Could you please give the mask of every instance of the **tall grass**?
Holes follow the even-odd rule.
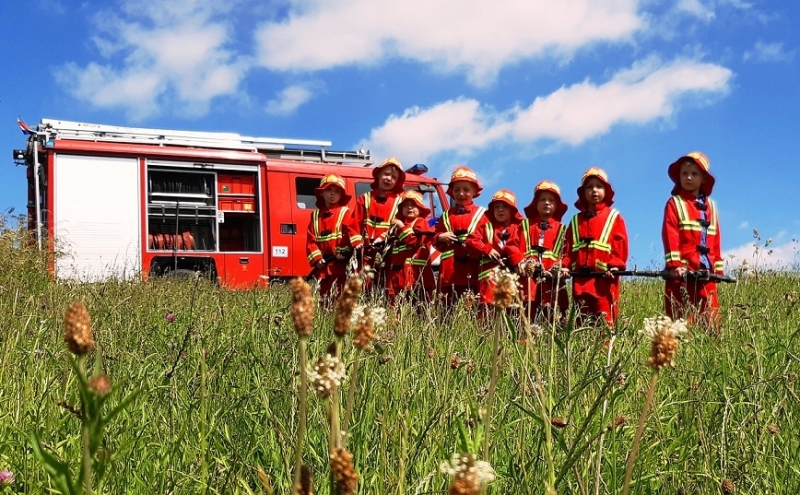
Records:
[[[49,453],[72,464],[82,458],[80,422],[59,404],[79,401],[63,338],[63,314],[73,300],[83,300],[91,315],[106,374],[123,387],[120,397],[142,388],[143,392],[106,427],[104,451],[110,456],[103,486],[106,493],[289,493],[294,477],[299,410],[298,342],[289,316],[290,290],[277,284],[268,291],[227,292],[201,281],[110,282],[84,285],[52,282],[46,272],[51,260],[26,246],[21,232],[11,229],[0,234],[0,456],[0,468],[14,473],[13,493],[43,493],[55,488],[33,453],[30,437],[36,433]],[[719,493],[732,487],[739,493],[795,493],[800,483],[800,453],[798,384],[799,280],[795,274],[744,278],[737,286],[722,286],[723,325],[720,337],[696,331],[678,349],[675,368],[663,370],[644,428],[629,493]],[[546,328],[540,337],[526,337],[521,321],[501,332],[502,365],[495,379],[489,457],[498,477],[487,490],[495,494],[543,493],[552,463],[558,494],[621,493],[629,453],[652,371],[645,365],[650,346],[638,333],[644,318],[660,314],[662,284],[634,279],[623,284],[622,319],[612,343],[608,332],[589,327]],[[347,428],[347,447],[353,454],[361,494],[447,493],[448,481],[437,467],[459,449],[460,427],[475,435],[481,428],[492,373],[494,328],[461,306],[449,314],[434,306],[420,312],[406,305],[366,352],[342,345],[342,358],[350,370],[358,358],[358,378]],[[329,430],[327,403],[309,396],[303,460],[315,476],[315,493],[328,494]],[[318,308],[307,345],[309,357],[322,355],[333,338],[331,311]]]

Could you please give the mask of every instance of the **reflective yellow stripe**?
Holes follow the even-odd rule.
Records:
[[[675,204],[678,216],[678,224],[679,230],[687,230],[691,231],[702,232],[703,228],[700,224],[700,220],[693,220],[689,214],[685,200],[677,194],[671,198]],[[715,204],[711,198],[706,198],[707,212],[707,217],[709,220],[709,225],[706,231],[707,235],[716,235],[717,231],[718,218]]]
[[[672,251],[665,254],[665,260],[667,263],[672,262],[681,262],[682,260],[679,251]]]
[[[612,208],[602,229],[600,239],[593,240],[588,243],[581,241],[578,226],[578,219],[579,215],[575,215],[571,221],[571,225],[573,233],[573,246],[572,251],[574,252],[586,247],[592,248],[598,250],[609,253],[611,252],[611,245],[609,241],[615,220],[619,216],[619,212]]]
[[[373,228],[390,228],[399,208],[401,197],[398,195],[395,199],[388,220],[384,222],[376,222],[370,219],[371,192],[367,192],[365,195],[365,207],[366,211],[365,218],[365,224]]]
[[[313,251],[307,256],[309,262],[312,262],[314,259],[315,258],[319,256],[320,258],[322,255],[322,253],[318,249]]]
[[[529,219],[525,218],[522,222],[521,227],[523,230],[523,236],[526,248],[525,256],[527,257],[533,255],[533,250],[531,244],[529,228],[530,230],[530,224]]]
[[[480,206],[476,211],[468,227],[467,232],[463,237],[462,241],[466,240],[466,237],[475,230],[475,229],[486,211],[486,209]]]
[[[406,263],[415,266],[423,266],[427,265],[428,261],[429,260],[423,259],[410,258],[406,260]]]
[[[320,210],[315,210],[312,216],[314,228],[315,238],[316,242],[325,242],[338,239],[341,239],[342,235],[341,229],[344,217],[348,211],[348,207],[342,207],[340,211],[335,225],[334,230],[331,234],[323,236],[319,235],[318,212]]]
[[[392,251],[393,254],[398,254],[402,252],[414,249],[414,247],[412,246],[404,245],[400,245],[393,248]]]

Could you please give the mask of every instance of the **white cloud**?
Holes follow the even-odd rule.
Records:
[[[132,119],[140,119],[157,114],[164,106],[188,114],[203,114],[207,111],[210,100],[218,96],[234,94],[248,66],[247,61],[235,55],[225,47],[230,43],[232,26],[220,19],[227,11],[222,2],[203,2],[199,0],[175,0],[168,2],[152,1],[125,2],[121,14],[99,13],[95,21],[101,33],[93,39],[100,53],[109,62],[103,63],[92,62],[83,67],[75,63],[67,63],[56,70],[56,78],[73,96],[98,107],[124,109]]]
[[[491,2],[483,0],[408,0],[401,2],[394,0],[295,0],[287,20],[264,23],[256,34],[260,63],[268,69],[290,71],[310,71],[356,64],[376,64],[389,57],[419,61],[442,71],[464,70],[473,84],[491,83],[503,66],[528,58],[551,56],[567,61],[579,48],[599,42],[610,43],[629,42],[634,34],[646,28],[646,23],[638,10],[640,1],[632,0],[563,0],[559,2],[548,0],[498,0]]]
[[[545,97],[537,98],[531,106],[521,112],[513,130],[517,140],[532,140],[546,137],[576,145],[598,135],[606,133],[612,125],[622,123],[644,123],[671,116],[682,98],[694,94],[702,94],[718,96],[726,94],[732,73],[729,69],[717,65],[682,59],[663,65],[655,59],[651,58],[613,76],[611,80],[599,86],[588,81],[561,89]]]
[[[706,20],[712,20],[715,16],[714,10],[712,6],[699,0],[680,0],[675,7],[679,10],[688,13],[698,18]]]
[[[391,115],[382,126],[373,130],[368,141],[373,151],[380,155],[404,155],[422,162],[440,153],[451,153],[462,157],[502,142],[531,143],[544,139],[575,145],[605,133],[615,124],[626,123],[642,124],[672,116],[686,97],[716,98],[727,94],[732,71],[717,65],[682,59],[663,64],[652,58],[614,74],[608,82],[597,84],[588,80],[568,87],[563,87],[547,96],[539,97],[527,108],[515,107],[501,112],[484,106],[474,99],[450,100],[425,109],[414,107],[399,115]]]
[[[266,113],[277,116],[283,116],[291,114],[298,108],[313,98],[314,94],[312,85],[297,84],[286,88],[281,91],[276,98],[268,102],[265,109]]]
[[[758,40],[752,48],[743,54],[743,61],[770,62],[780,62],[793,60],[796,50],[786,51],[783,42],[767,43]]]
[[[748,221],[744,221],[740,223],[739,228],[740,229],[745,229],[749,227],[749,223]]]
[[[795,238],[781,244],[769,242],[763,244],[749,243],[723,252],[727,269],[739,268],[746,262],[747,266],[755,270],[800,270],[800,242]]]

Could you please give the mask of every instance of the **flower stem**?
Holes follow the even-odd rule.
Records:
[[[308,387],[306,370],[307,366],[307,337],[299,337],[299,363],[300,381],[298,389],[298,399],[299,405],[298,416],[298,429],[296,441],[296,450],[293,489],[292,493],[298,493],[302,468],[302,450],[306,433],[307,417],[307,391]]]
[[[491,375],[487,399],[485,422],[485,429],[483,443],[483,460],[489,462],[489,445],[491,429],[492,414],[495,390],[498,379],[500,359],[500,336],[501,322],[503,318],[503,309],[496,309],[497,314],[494,331],[492,365]]]
[[[656,370],[652,375],[649,386],[646,398],[635,434],[631,451],[629,456],[627,462],[622,495],[627,495],[630,490],[630,483],[632,476],[633,469],[638,452],[640,442],[643,432],[644,426],[649,409],[653,400],[654,394],[657,387],[658,373]]]
[[[92,495],[92,466],[90,448],[90,431],[89,424],[90,418],[87,418],[87,407],[82,398],[81,419],[82,457],[83,491],[85,495]],[[86,383],[86,378],[84,356],[78,356],[77,360],[79,372],[83,376],[82,381]]]
[[[342,426],[346,432],[349,432],[351,415],[354,403],[356,386],[359,368],[360,366],[360,351],[356,356],[351,374],[350,373],[348,388],[348,394]]]

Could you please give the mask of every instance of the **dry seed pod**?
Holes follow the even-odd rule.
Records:
[[[65,322],[64,339],[67,344],[69,349],[73,354],[81,356],[86,354],[93,349],[95,344],[92,331],[90,316],[83,302],[79,301],[75,301],[70,305],[65,314]]]

